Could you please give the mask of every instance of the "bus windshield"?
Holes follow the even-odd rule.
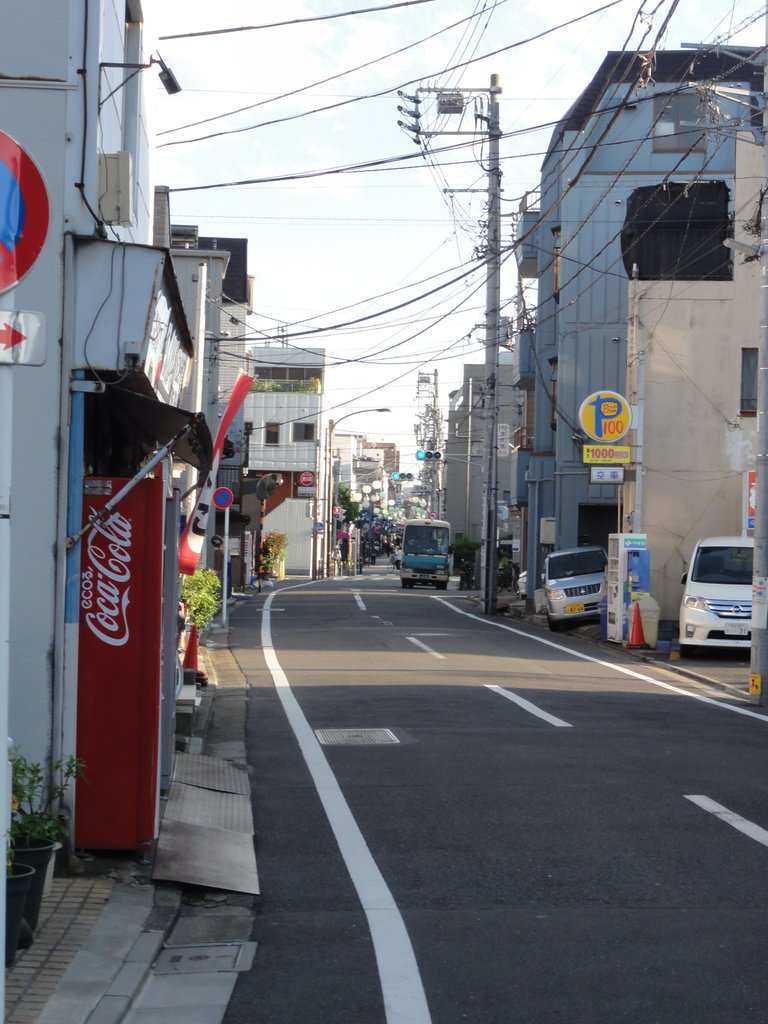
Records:
[[[449,530],[446,526],[426,525],[416,525],[410,526],[406,524],[404,533],[403,550],[404,554],[436,554],[447,555],[449,551]]]

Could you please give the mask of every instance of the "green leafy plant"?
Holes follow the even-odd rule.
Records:
[[[285,534],[277,530],[273,530],[263,535],[261,550],[261,564],[264,575],[277,577],[280,563],[285,556],[287,548],[288,538]]]
[[[181,589],[181,598],[186,606],[188,619],[200,629],[204,628],[212,621],[220,606],[221,596],[221,583],[215,571],[210,569],[198,569],[192,574],[184,577]]]
[[[12,772],[10,846],[16,848],[36,839],[47,839],[62,842],[68,837],[68,827],[60,812],[60,804],[71,782],[84,777],[85,763],[73,755],[51,764],[50,775],[40,763],[29,761],[17,752],[11,758]]]

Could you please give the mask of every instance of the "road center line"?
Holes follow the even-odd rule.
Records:
[[[320,745],[293,693],[273,647],[270,624],[270,605],[274,595],[270,594],[263,607],[261,635],[262,650],[285,714],[296,738],[368,921],[379,973],[387,1024],[431,1024],[431,1016],[411,941],[396,903],[369,849]]]
[[[763,845],[768,846],[768,830],[767,830],[744,818],[704,795],[685,795],[685,798],[701,808],[717,817],[724,822]]]
[[[746,716],[768,724],[768,716],[734,705],[727,704],[659,680],[621,665],[588,655],[553,641],[499,622],[457,608],[444,598],[431,597],[456,613],[493,627],[499,628],[529,640],[569,654],[574,657],[609,669],[666,690],[704,703],[721,710]]]
[[[445,660],[445,656],[435,651],[414,636],[406,636],[406,639],[427,653],[441,660]]]
[[[511,701],[530,713],[557,727],[572,727],[571,724],[544,711],[531,702],[510,691],[498,686],[489,684],[485,684],[486,688],[491,690]]]

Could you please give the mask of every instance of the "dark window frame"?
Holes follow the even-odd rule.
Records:
[[[758,347],[742,347],[741,354],[740,414],[744,416],[753,417],[757,415],[757,391]]]

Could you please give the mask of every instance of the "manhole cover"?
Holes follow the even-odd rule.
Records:
[[[317,738],[322,745],[363,745],[396,744],[400,742],[391,730],[384,728],[340,728],[336,729],[321,729],[315,730]]]
[[[251,969],[257,946],[256,942],[239,942],[235,943],[212,943],[164,947],[153,967],[153,973],[161,975],[245,971]]]

